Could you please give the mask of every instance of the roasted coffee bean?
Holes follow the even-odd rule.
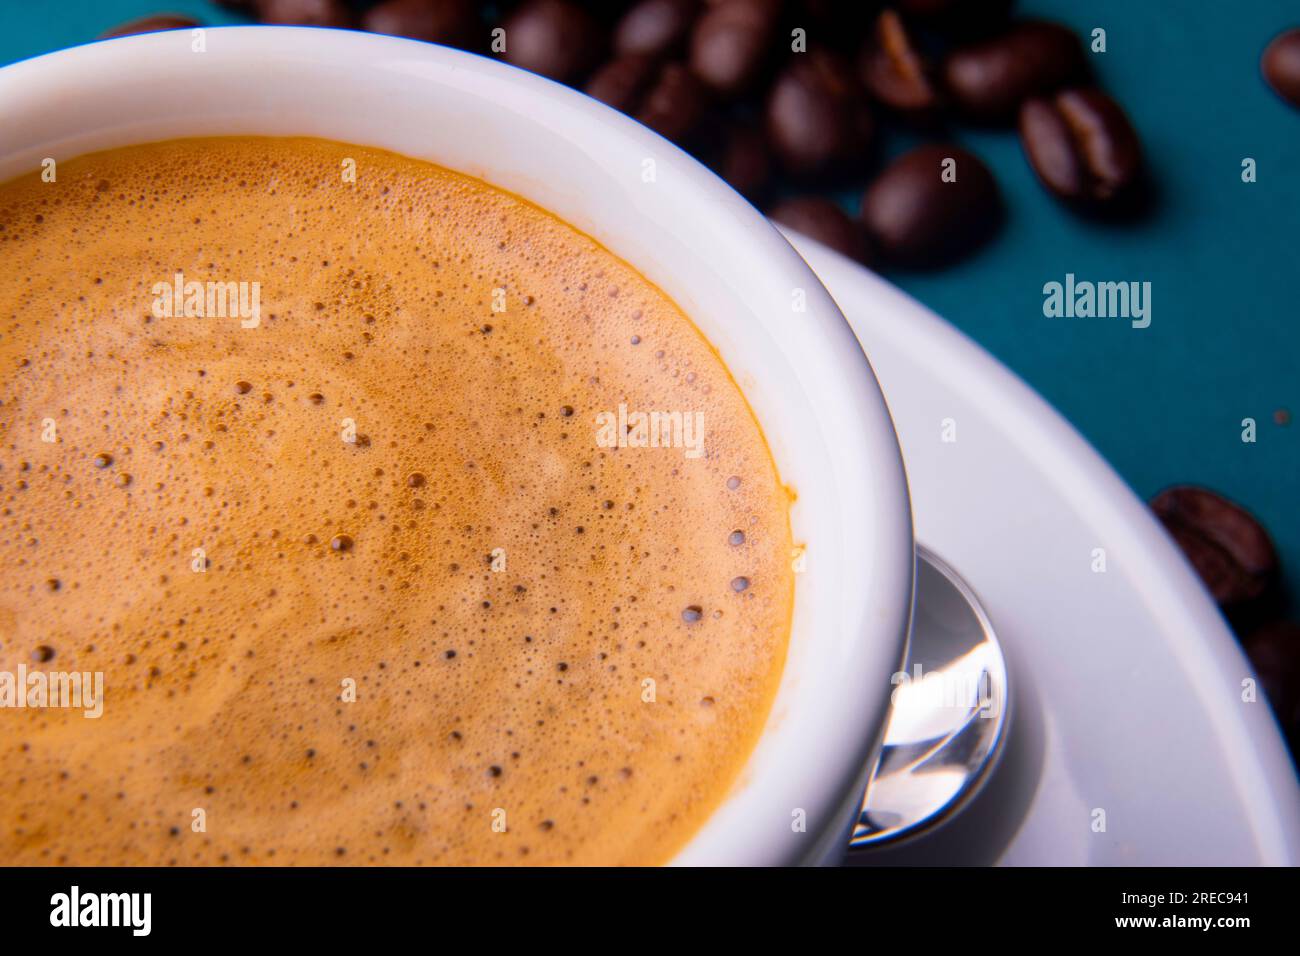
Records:
[[[910,267],[936,266],[947,263],[970,251],[995,231],[1001,219],[1001,200],[993,175],[977,157],[954,145],[935,144],[918,147],[890,164],[868,188],[862,202],[862,217],[874,249],[891,262]]]
[[[1218,604],[1227,610],[1264,598],[1276,582],[1278,567],[1276,552],[1266,531],[1249,512],[1212,491],[1194,486],[1176,486],[1163,491],[1150,501],[1152,509],[1174,538]]]
[[[931,67],[918,48],[903,19],[892,8],[880,12],[871,35],[864,44],[859,60],[859,71],[864,85],[876,99],[890,108],[906,113],[921,115],[932,113],[938,105],[938,95],[931,77]]]
[[[1014,4],[1014,0],[894,0],[903,13],[922,22],[927,26],[948,33],[982,33],[994,31],[1004,24]]]
[[[571,82],[583,75],[599,60],[604,48],[604,38],[598,24],[580,5],[566,0],[528,0],[511,14],[503,24],[505,44],[504,58],[514,65],[562,82]]]
[[[874,125],[866,97],[848,60],[839,54],[823,48],[815,48],[793,56],[777,78],[769,94],[765,111],[765,126],[773,151],[786,169],[795,175],[810,176],[844,169],[864,157],[871,143]]]
[[[695,73],[710,87],[723,95],[737,95],[752,86],[773,53],[781,3],[777,0],[716,0],[695,23],[690,42],[690,64]]]
[[[101,34],[98,39],[104,39],[162,31],[182,29],[188,29],[200,26],[197,21],[187,17],[176,15],[155,15],[141,18],[124,23]]]
[[[662,66],[656,80],[648,89],[639,109],[634,115],[636,119],[666,138],[681,143],[696,130],[707,108],[708,94],[702,83],[683,63],[667,63]]]
[[[699,158],[734,189],[752,202],[757,202],[764,196],[772,178],[774,162],[762,128],[747,119],[740,120],[714,114],[702,122],[699,134],[692,143],[692,150]]]
[[[595,72],[585,86],[585,92],[594,98],[624,113],[633,114],[639,106],[642,95],[657,73],[657,62],[654,57],[646,55],[626,55],[610,61]]]
[[[860,223],[856,222],[835,203],[825,198],[816,196],[807,196],[783,200],[769,212],[770,218],[811,238],[858,262],[866,262],[868,248],[865,233]]]
[[[707,92],[700,81],[681,63],[661,64],[651,56],[633,55],[615,59],[595,73],[585,88],[588,94],[629,115],[674,142],[683,141],[696,129],[706,110]]]
[[[1122,110],[1109,96],[1094,88],[1076,88],[1026,100],[1020,111],[1019,128],[1023,148],[1030,164],[1040,179],[1053,192],[1071,202],[1098,205],[1118,204],[1133,196],[1141,177],[1141,149],[1137,134]]]
[[[623,16],[633,4],[633,0],[572,0],[587,11],[602,28],[608,41],[608,36]],[[516,4],[519,0],[498,0],[494,3],[489,0],[484,0],[482,6],[495,7],[503,12]]]
[[[660,56],[675,53],[683,47],[701,7],[701,0],[641,0],[625,13],[615,28],[613,42],[614,52],[619,55],[643,55]]]
[[[1002,34],[960,47],[950,52],[943,65],[943,81],[951,98],[971,118],[986,122],[1001,122],[1013,120],[1022,101],[1031,96],[1049,92],[1079,78],[1085,72],[1085,57],[1081,43],[1072,31],[1057,24],[1044,21],[1021,21]]]
[[[480,24],[473,0],[386,0],[364,13],[361,27],[370,32],[411,38],[428,42],[460,47],[469,46],[475,40]]]
[[[871,0],[804,0],[795,6],[796,14],[787,18],[793,26],[806,28],[808,37],[815,38],[816,42],[851,52],[855,51],[873,23],[880,4]]]
[[[1259,678],[1278,722],[1291,739],[1293,747],[1300,744],[1300,624],[1288,621],[1274,621],[1251,632],[1243,642],[1244,649]]]
[[[722,145],[715,158],[714,168],[731,187],[747,198],[753,200],[761,196],[772,180],[773,163],[766,139],[761,130],[754,126],[734,124],[726,128],[722,138]]]
[[[1300,108],[1300,28],[1287,30],[1275,38],[1264,51],[1261,60],[1261,69],[1265,78],[1274,91],[1292,106]]]
[[[258,18],[267,24],[312,26],[342,28],[352,26],[353,19],[350,9],[344,0],[257,0],[255,7]]]

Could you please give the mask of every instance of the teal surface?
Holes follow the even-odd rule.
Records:
[[[900,285],[972,336],[1042,393],[1089,439],[1144,499],[1169,483],[1194,482],[1217,488],[1260,516],[1279,545],[1294,595],[1300,591],[1300,423],[1275,424],[1279,408],[1300,414],[1300,310],[1296,306],[1300,267],[1300,113],[1279,101],[1260,80],[1257,60],[1267,41],[1285,27],[1300,25],[1300,6],[1291,0],[1089,0],[1021,0],[1020,10],[1065,21],[1087,36],[1098,27],[1106,30],[1107,52],[1091,56],[1100,81],[1126,106],[1145,144],[1160,199],[1152,215],[1138,224],[1104,225],[1074,219],[1043,192],[1026,166],[1015,135],[1002,132],[958,132],[957,137],[987,161],[1002,185],[1010,215],[998,240],[961,266],[936,274],[893,276]],[[116,22],[164,10],[194,14],[209,24],[238,22],[239,18],[209,3],[180,0],[63,0],[59,2],[0,0],[0,64],[88,41]],[[1081,280],[1151,282],[1151,325],[1142,330],[1121,319],[1045,318],[1042,286],[1069,273]],[[1242,419],[1257,421],[1257,442],[1242,443]],[[1258,182],[1242,182],[1242,161],[1256,160]]]

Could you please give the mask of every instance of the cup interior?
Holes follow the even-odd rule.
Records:
[[[727,798],[673,861],[680,863],[768,864],[822,860],[838,852],[882,731],[892,675],[901,661],[910,615],[913,560],[910,506],[896,435],[872,369],[842,315],[806,264],[759,213],[688,155],[615,111],[560,85],[486,58],[408,40],[343,31],[260,27],[206,29],[202,52],[189,31],[127,37],[40,57],[0,69],[6,135],[0,149],[0,182],[38,168],[45,157],[60,159],[118,146],[186,136],[245,135],[312,136],[376,147],[437,163],[514,192],[551,211],[619,255],[676,301],[720,354],[755,411],[783,480],[798,495],[791,516],[795,540],[803,549],[787,663],[764,734]]]

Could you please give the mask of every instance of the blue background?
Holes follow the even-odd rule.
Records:
[[[1014,133],[960,130],[956,135],[986,161],[1000,181],[1009,213],[1001,237],[973,258],[939,274],[893,276],[900,285],[972,336],[1042,393],[1076,425],[1144,499],[1170,483],[1193,482],[1219,489],[1257,514],[1278,542],[1293,594],[1300,594],[1300,523],[1297,519],[1300,423],[1274,424],[1278,408],[1300,413],[1300,330],[1297,235],[1300,218],[1300,114],[1276,98],[1259,77],[1258,57],[1269,40],[1284,28],[1300,25],[1300,5],[1291,0],[1095,0],[1021,0],[1019,10],[1067,22],[1086,38],[1096,26],[1107,31],[1107,53],[1090,55],[1099,80],[1125,106],[1142,137],[1160,200],[1152,216],[1135,225],[1109,226],[1075,219],[1047,196],[1028,169]],[[208,24],[241,22],[239,17],[210,3],[175,0],[0,0],[0,64],[91,40],[108,27],[134,17],[164,11],[188,13]],[[1067,271],[1093,281],[1151,281],[1152,326],[1142,331],[1116,319],[1048,319],[1042,315],[1043,283],[1063,280]],[[1258,183],[1243,184],[1240,165],[1246,156],[1258,161]],[[1241,442],[1241,421],[1250,416],[1259,424],[1256,444]]]

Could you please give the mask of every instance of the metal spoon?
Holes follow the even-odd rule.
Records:
[[[849,844],[852,850],[875,846],[933,827],[957,814],[983,784],[1002,750],[1010,703],[1005,659],[987,615],[970,587],[938,557],[918,544],[915,613],[905,670],[893,676],[892,708],[880,756],[865,792],[861,812]]]

